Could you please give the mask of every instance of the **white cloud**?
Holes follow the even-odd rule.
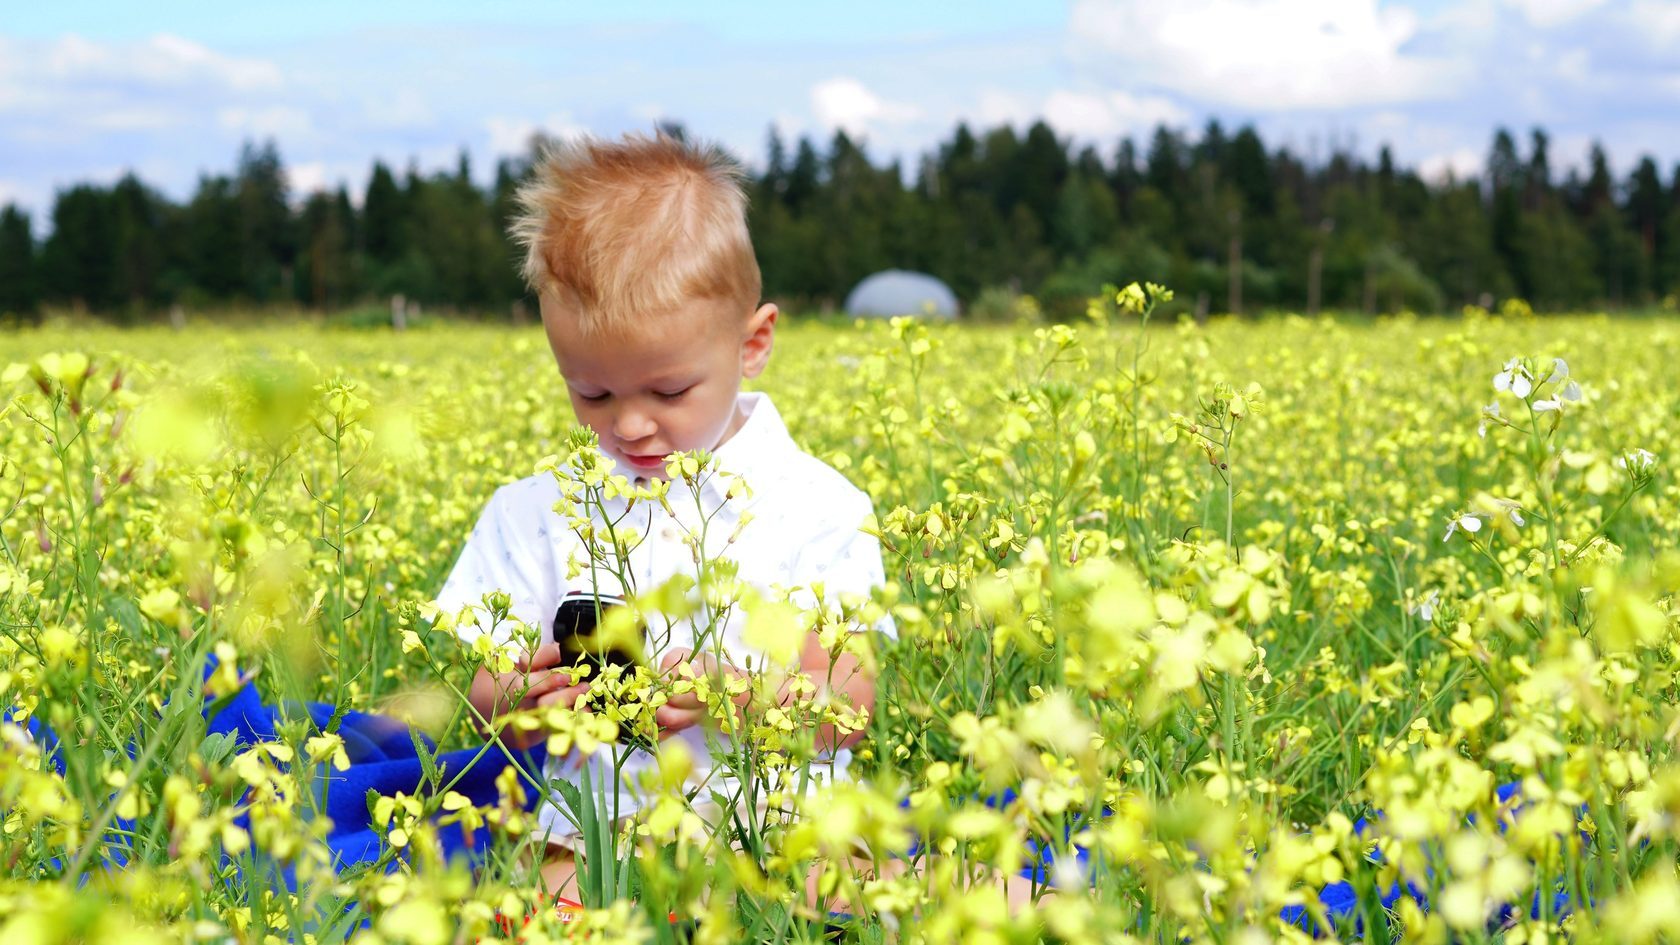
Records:
[[[70,33],[49,43],[18,42],[9,52],[19,57],[13,72],[27,74],[39,80],[75,80],[85,82],[137,83],[154,86],[173,87],[207,84],[239,91],[257,91],[280,87],[281,73],[277,66],[266,60],[223,55],[184,38],[163,33],[134,43],[99,43]]]
[[[1169,98],[1157,95],[1137,94],[1123,90],[1089,91],[1058,89],[1036,98],[1010,91],[990,88],[980,91],[976,106],[962,117],[984,128],[1006,125],[1021,127],[1042,119],[1058,132],[1080,140],[1102,140],[1146,132],[1158,125],[1180,126],[1191,121],[1191,113]]]
[[[328,173],[326,163],[319,160],[292,165],[286,169],[288,184],[296,197],[303,197],[329,188]]]
[[[1483,159],[1480,153],[1470,148],[1461,148],[1449,152],[1433,154],[1418,163],[1418,174],[1427,181],[1434,183],[1441,183],[1451,179],[1462,182],[1479,176],[1483,167]]]
[[[1592,55],[1585,49],[1571,49],[1556,56],[1554,69],[1559,77],[1574,83],[1585,83],[1593,80]]]
[[[884,100],[871,91],[860,81],[851,77],[836,77],[817,83],[811,90],[812,109],[819,123],[827,129],[844,129],[848,134],[859,135],[867,132],[869,125],[874,122],[894,124],[912,121],[921,116],[921,110],[912,105]]]
[[[1041,109],[1045,120],[1057,130],[1082,138],[1105,138],[1150,129],[1157,125],[1178,125],[1188,120],[1188,113],[1171,100],[1161,96],[1137,95],[1119,90],[1102,93],[1088,93],[1059,90],[1050,94]]]
[[[1507,4],[1519,10],[1529,22],[1538,27],[1549,28],[1565,24],[1602,5],[1606,0],[1504,0]]]
[[[281,83],[281,74],[277,66],[267,61],[224,56],[183,38],[164,34],[153,37],[149,42],[148,55],[141,56],[139,62],[157,71],[157,75],[186,79],[197,79],[205,74],[218,79],[237,91],[250,91],[278,87]]]
[[[1007,124],[1012,125],[1029,123],[1037,117],[1037,111],[1030,101],[1019,94],[991,89],[982,91],[979,99],[976,117],[979,124],[983,127]]]
[[[288,139],[294,139],[309,135],[314,129],[309,113],[301,107],[285,105],[273,105],[260,107],[231,106],[220,109],[217,113],[218,123],[224,128],[241,134]]]
[[[279,68],[267,60],[222,55],[188,40],[165,34],[134,42],[98,42],[72,34],[49,40],[0,39],[0,115],[15,116],[23,123],[32,122],[45,133],[35,135],[45,142],[85,142],[86,133],[166,132],[191,123],[201,114],[214,112],[216,104],[261,96],[271,98],[283,92]],[[275,132],[297,131],[295,123],[280,123]]]
[[[1470,64],[1456,59],[1406,52],[1407,44],[1418,35],[1420,19],[1409,9],[1378,5],[1377,0],[1180,0],[1171,4],[1148,0],[1077,0],[1072,12],[1069,32],[1075,58],[1093,70],[1119,69],[1128,84],[1147,83],[1211,104],[1265,111],[1338,108],[1439,99],[1461,91]]]
[[[490,151],[495,154],[502,155],[521,153],[525,150],[531,138],[539,130],[536,123],[523,118],[491,117],[485,121],[485,127],[488,134]]]
[[[386,129],[426,128],[434,124],[435,116],[426,97],[419,89],[409,86],[402,86],[389,95],[368,97],[363,103],[364,120],[372,127]]]
[[[1674,43],[1680,43],[1680,4],[1670,0],[1634,0],[1628,6],[1625,16],[1636,35],[1643,36],[1657,49],[1671,49]]]
[[[189,120],[180,110],[162,105],[136,104],[114,108],[91,109],[82,114],[81,126],[98,131],[121,132],[137,132],[160,131],[184,125]]]
[[[552,137],[560,138],[589,133],[586,126],[574,120],[569,112],[553,113],[540,122],[521,117],[494,116],[484,121],[492,155],[516,155],[523,154],[528,150],[533,136],[540,133]]]
[[[310,197],[320,193],[334,194],[339,188],[344,188],[353,206],[359,207],[363,196],[363,188],[368,175],[371,161],[356,160],[312,159],[284,165],[291,200],[295,208],[301,209],[308,201]]]

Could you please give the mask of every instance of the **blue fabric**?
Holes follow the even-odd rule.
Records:
[[[312,782],[323,814],[332,820],[326,841],[340,871],[377,862],[384,832],[372,824],[368,793],[417,795],[425,783],[425,768],[416,743],[432,753],[436,743],[401,722],[385,716],[352,711],[344,713],[336,731],[343,739],[350,767],[340,772],[327,765],[318,765]],[[283,717],[308,717],[325,730],[336,711],[331,703],[296,703],[288,714],[263,701],[253,684],[248,683],[222,703],[205,702],[208,733],[232,736],[241,747],[276,739],[276,729]],[[469,748],[432,756],[443,783],[478,805],[492,805],[497,801],[496,777],[511,763],[500,749]],[[438,835],[446,857],[480,858],[492,840],[489,827],[467,832],[458,823],[441,827]],[[105,855],[106,867],[121,867],[127,863],[127,833],[133,829],[132,822],[117,817],[110,828]],[[25,726],[61,775],[65,770],[57,736],[38,719],[29,718]],[[539,781],[547,753],[540,743],[528,751],[513,752],[514,762]],[[538,793],[526,787],[526,809],[534,808]],[[277,873],[290,889],[296,886],[289,869]],[[0,717],[12,720],[15,714],[8,708]],[[242,816],[236,823],[248,828],[248,819]]]
[[[317,793],[326,800],[320,809],[333,823],[326,840],[341,870],[378,859],[383,831],[370,824],[369,791],[384,795],[419,793],[425,779],[425,768],[417,749],[416,741],[430,754],[436,743],[400,722],[380,715],[352,711],[344,713],[338,728],[351,764],[345,772],[321,765],[316,776]],[[480,805],[491,805],[497,798],[495,780],[509,762],[500,749],[469,748],[433,756],[445,784],[459,774],[451,789]],[[242,745],[275,739],[280,713],[264,702],[249,683],[208,720],[209,732],[233,735]],[[467,834],[456,824],[439,830],[445,856],[481,856],[491,840],[488,827]],[[547,753],[540,744],[528,751],[514,753],[516,762],[538,779]],[[301,705],[318,727],[326,728],[336,708],[325,702]],[[527,790],[526,808],[535,806],[536,792]]]

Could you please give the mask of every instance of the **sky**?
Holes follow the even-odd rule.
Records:
[[[1143,143],[1158,122],[1198,133],[1211,118],[1231,129],[1252,123],[1267,143],[1313,158],[1346,147],[1368,156],[1387,143],[1400,162],[1433,177],[1479,171],[1495,127],[1548,130],[1553,167],[1581,166],[1592,141],[1602,141],[1622,175],[1645,153],[1657,157],[1667,180],[1680,153],[1680,0],[1122,0],[805,4],[727,0],[606,4],[549,0],[295,2],[238,6],[217,2],[6,2],[0,12],[0,203],[17,202],[43,227],[55,191],[82,181],[109,183],[130,170],[177,201],[190,195],[201,175],[231,171],[242,140],[274,138],[297,196],[345,183],[358,201],[374,159],[427,172],[453,167],[464,150],[479,181],[488,181],[498,157],[524,152],[533,132],[615,135],[674,119],[758,167],[772,125],[790,142],[803,134],[825,143],[838,128],[862,139],[871,158],[914,161],[966,121],[979,128],[1046,120],[1063,138],[1111,153],[1122,136]]]

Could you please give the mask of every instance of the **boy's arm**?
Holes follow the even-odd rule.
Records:
[[[490,636],[496,643],[507,644],[515,621],[543,631],[545,607],[550,614],[558,592],[553,587],[552,549],[533,517],[518,514],[510,505],[519,503],[512,490],[526,485],[500,488],[485,506],[438,597],[438,608],[452,614],[469,605],[475,608],[476,619],[455,624],[454,630],[468,646],[480,635]],[[565,675],[548,672],[558,662],[558,651],[550,643],[520,661],[510,673],[496,674],[480,666],[475,672],[467,694],[478,728],[488,736],[499,734],[491,730],[492,719],[516,708],[535,708],[536,700],[560,689],[571,680]],[[495,591],[507,594],[507,619],[492,629],[481,607],[486,594]],[[522,748],[539,741],[541,734],[505,732],[504,742]]]
[[[795,565],[795,581],[806,589],[797,594],[801,605],[822,607],[837,603],[842,594],[868,595],[886,582],[878,538],[863,529],[874,520],[871,502],[863,493],[854,491],[842,502],[834,529],[803,548]],[[801,651],[798,669],[816,688],[815,699],[837,702],[868,718],[873,716],[876,703],[876,682],[873,671],[847,647],[835,647],[836,655],[832,655],[815,629],[808,634]],[[849,749],[865,737],[865,730],[843,732],[829,722],[818,726],[817,746],[826,751]],[[778,702],[785,705],[793,701],[795,680],[789,679],[777,690]],[[890,621],[877,628],[891,634]]]
[[[807,586],[820,583],[830,602],[843,594],[868,595],[886,582],[879,540],[863,528],[875,520],[869,499],[859,491],[842,519],[846,524],[839,529],[835,540],[815,544],[811,549],[813,561],[802,554],[797,566],[799,579]],[[799,668],[817,688],[817,697],[835,698],[867,717],[873,717],[876,705],[876,681],[874,673],[848,647],[836,648],[838,655],[833,657],[815,630],[808,634],[800,655]],[[866,737],[865,729],[843,733],[827,722],[818,728],[817,746],[826,750],[848,749]],[[785,682],[777,694],[783,705],[792,699],[791,681]],[[895,631],[889,618],[873,629],[892,636]],[[813,589],[807,603],[823,606]]]
[[[832,659],[815,631],[808,633],[798,668],[817,686],[819,695],[826,691],[831,700],[837,695],[841,703],[868,717],[872,717],[875,710],[876,690],[874,674],[850,652],[842,650],[838,658]],[[831,751],[850,748],[866,736],[864,728],[844,734],[830,722],[818,726],[817,744],[818,750]],[[785,706],[794,699],[791,680],[782,685],[778,693],[778,702]]]

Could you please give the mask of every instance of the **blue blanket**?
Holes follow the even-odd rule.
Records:
[[[414,795],[427,783],[425,765],[418,751],[423,747],[451,789],[471,799],[475,805],[493,805],[497,799],[496,778],[511,762],[500,749],[471,748],[436,755],[435,742],[401,722],[382,715],[351,711],[341,717],[337,731],[344,742],[350,765],[344,772],[318,765],[314,786],[323,803],[320,811],[332,821],[326,840],[339,870],[377,862],[384,832],[371,822],[369,793]],[[295,704],[288,714],[262,701],[254,685],[249,683],[219,705],[206,700],[208,734],[230,736],[243,746],[277,739],[277,727],[286,716],[296,720],[306,714],[324,731],[334,715],[334,706],[327,703]],[[441,827],[439,837],[446,856],[479,857],[491,842],[490,828],[464,831],[458,823]],[[114,867],[126,864],[126,838],[134,825],[118,817],[111,826],[105,860]],[[65,769],[55,733],[33,717],[25,726],[61,774]],[[547,754],[540,744],[529,750],[513,753],[513,762],[538,779]],[[527,791],[526,808],[534,807],[536,791]],[[289,887],[293,883],[289,871],[282,871]],[[238,825],[249,826],[243,817]]]

